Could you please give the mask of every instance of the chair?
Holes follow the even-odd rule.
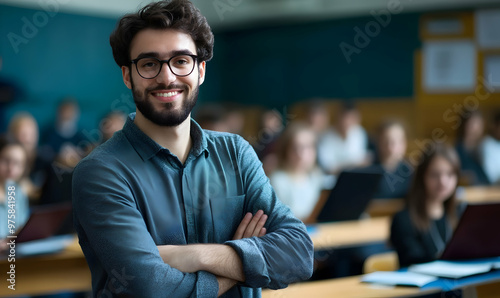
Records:
[[[364,263],[363,270],[364,274],[371,273],[377,271],[394,271],[399,269],[399,263],[397,253],[393,251],[377,254],[372,255],[367,258]]]

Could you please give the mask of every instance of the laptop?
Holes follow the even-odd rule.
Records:
[[[376,170],[369,171],[367,170],[352,170],[341,172],[334,187],[328,197],[317,217],[317,223],[326,222],[339,221],[356,220],[360,218],[374,194],[383,175],[382,171]]]
[[[26,223],[17,234],[16,243],[20,243],[35,240],[46,238],[53,236],[57,233],[66,219],[71,216],[72,206],[70,202],[65,203],[55,204],[35,207]]]
[[[500,203],[488,203],[486,204],[477,204],[467,205],[451,238],[440,257],[441,260],[456,260],[495,257],[500,256],[500,230],[497,229],[500,227]]]

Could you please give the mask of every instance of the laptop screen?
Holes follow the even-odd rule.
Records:
[[[494,257],[500,256],[500,230],[497,228],[500,227],[500,203],[490,203],[486,204],[476,204],[467,206],[451,238],[441,256],[440,259],[445,260],[455,260]]]

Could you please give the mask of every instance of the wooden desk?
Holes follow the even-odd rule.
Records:
[[[359,245],[386,241],[389,237],[390,221],[390,217],[380,217],[378,218],[371,218],[353,221],[317,224],[317,232],[311,235],[315,250],[335,248],[350,246],[355,246]]]
[[[3,257],[0,261],[0,266],[2,273],[2,277],[0,280],[0,297],[20,295],[37,295],[54,293],[64,291],[78,292],[85,291],[91,291],[91,277],[90,272],[83,254],[76,240],[75,242],[62,252],[57,254],[39,256],[22,258],[16,258],[16,290],[13,291],[7,288],[8,284],[6,279],[9,263]]]
[[[396,213],[403,209],[405,205],[405,199],[372,199],[369,204],[366,212],[372,217],[382,217],[386,216],[391,217]]]
[[[500,186],[479,186],[477,187],[464,187],[464,193],[463,195],[466,202],[471,203],[494,202],[500,202]]]
[[[280,290],[262,290],[262,298],[295,298],[312,297],[317,298],[328,297],[357,298],[368,297],[373,298],[408,297],[412,297],[420,295],[440,292],[439,289],[422,291],[418,288],[414,287],[382,287],[360,282],[360,276],[353,276],[349,277],[319,281],[300,283],[291,285],[287,288]]]
[[[310,297],[319,298],[326,297],[359,298],[367,297],[374,298],[411,297],[442,292],[439,287],[422,290],[416,287],[405,287],[399,286],[393,287],[379,286],[367,283],[360,282],[361,275],[341,278],[310,282],[305,282],[291,285],[287,288],[280,290],[262,290],[262,298],[295,298]],[[499,297],[500,289],[500,280],[496,277],[485,281],[481,281],[461,287],[463,296],[465,298],[479,297],[480,298],[495,298]]]
[[[494,202],[500,202],[500,186],[470,186],[468,187],[463,187],[463,193],[462,195],[465,202],[471,203]],[[392,217],[394,214],[403,209],[405,204],[404,199],[372,199],[369,204],[367,208],[367,213],[372,217],[388,216]]]

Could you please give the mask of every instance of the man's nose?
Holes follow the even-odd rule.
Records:
[[[157,77],[156,76],[157,83],[163,83],[168,86],[170,83],[174,82],[177,78],[177,77],[171,70],[167,63],[163,63],[161,70]]]

